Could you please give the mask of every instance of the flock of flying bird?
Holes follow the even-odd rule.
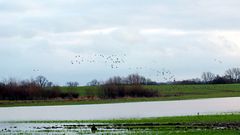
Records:
[[[121,55],[125,57],[123,57],[116,55],[108,55],[98,54],[94,54],[94,55],[86,57],[80,55],[76,55],[72,61],[71,59],[71,63],[72,65],[76,64],[93,63],[100,63],[98,62],[102,63],[102,62],[110,66],[110,68],[115,69],[119,68],[120,64],[121,64],[125,63],[125,59],[126,55],[127,54]]]
[[[75,55],[73,59],[70,61],[72,65],[76,65],[77,64],[79,65],[88,63],[89,64],[99,63],[103,63],[111,69],[120,69],[121,65],[125,64],[126,62],[127,55],[126,54],[118,55],[113,54],[111,55],[98,54],[95,54],[91,55],[86,55],[88,56],[80,55]],[[148,77],[153,77],[157,81],[174,82],[176,79],[174,74],[169,70],[164,69],[164,68],[160,70],[158,69],[149,68],[141,66],[137,66],[133,67],[128,67],[127,69],[133,73],[133,72],[142,73],[148,73]],[[223,61],[215,57],[214,62],[221,64],[223,63]],[[38,69],[33,69],[33,72],[40,72],[40,70]]]
[[[98,54],[95,54],[91,55],[87,55],[87,57],[83,55],[75,55],[74,59],[70,60],[72,65],[76,64],[93,63],[104,63],[111,69],[118,69],[120,68],[122,64],[126,63],[126,59],[127,55],[126,54],[118,55],[113,54],[111,55]],[[172,82],[176,80],[175,75],[169,70],[164,69],[164,68],[160,70],[158,69],[149,68],[141,66],[136,66],[134,67],[128,67],[128,70],[132,72],[142,73],[145,72],[145,73],[148,72],[148,76],[150,77],[150,76],[157,80],[158,81]],[[214,62],[221,64],[224,62],[218,58],[216,58],[215,57]]]
[[[111,69],[120,69],[123,64],[127,63],[126,60],[127,55],[126,54],[116,55],[114,54],[110,55],[98,54],[95,54],[91,55],[86,55],[88,56],[80,55],[75,55],[71,61],[70,59],[70,63],[73,65],[79,65],[88,63],[89,64],[100,63],[104,63],[105,65]],[[132,67],[128,67],[127,69],[131,72],[133,72],[142,73],[147,71],[148,72],[148,76],[154,77],[158,81],[167,81],[165,82],[175,81],[175,77],[170,70],[163,69],[161,70],[154,69],[141,66],[136,66]]]

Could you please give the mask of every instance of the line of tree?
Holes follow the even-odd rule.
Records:
[[[225,75],[217,75],[211,72],[203,72],[201,76],[201,78],[186,79],[186,80],[175,81],[164,83],[152,81],[152,80],[143,76],[141,76],[137,74],[131,74],[126,77],[122,77],[116,76],[110,78],[106,81],[104,82],[100,82],[95,79],[88,83],[86,84],[89,86],[101,86],[107,84],[105,83],[112,84],[117,84],[130,85],[134,84],[149,85],[169,84],[223,84],[240,83],[240,68],[231,68],[227,70],[226,70],[224,74]]]
[[[101,85],[100,90],[100,95],[98,95],[102,98],[114,98],[133,97],[158,97],[159,95],[159,91],[155,90],[152,90],[148,89],[142,85],[149,85],[155,83],[153,84],[157,83],[152,81],[151,80],[137,74],[131,74],[126,77],[122,77],[116,76],[110,78]]]
[[[101,82],[96,80],[97,79],[94,79],[86,84],[89,86],[98,86],[108,84],[114,84],[119,85],[117,84],[130,85],[136,84],[145,85],[157,85],[158,83],[148,78],[146,78],[143,76],[136,74],[131,74],[126,77],[122,77],[118,76],[111,77],[106,81]]]
[[[43,100],[47,99],[64,98],[76,98],[79,96],[78,93],[72,92],[71,91],[65,92],[61,91],[60,87],[56,85],[53,85],[53,83],[47,80],[47,78],[43,76],[39,76],[34,79],[28,80],[17,81],[14,79],[10,79],[0,82],[0,99],[3,100]]]
[[[201,80],[200,78],[197,78],[185,80],[173,82],[173,83],[178,84],[225,84],[240,83],[240,68],[231,68],[227,70],[226,70],[224,74],[224,75],[220,76],[222,75],[217,75],[211,72],[203,72],[201,76]]]
[[[212,84],[225,84],[236,83],[240,83],[240,68],[233,68],[226,70],[224,75],[223,76],[217,75],[213,74],[215,73],[208,72],[204,72],[202,75],[203,83]]]
[[[34,79],[18,81],[14,79],[10,79],[6,80],[0,82],[0,100],[25,100],[54,99],[59,98],[63,99],[70,98],[78,98],[79,94],[77,92],[71,91],[73,87],[76,87],[80,84],[77,82],[67,82],[66,85],[70,88],[66,91],[61,90],[59,86],[55,85],[50,81],[48,81],[46,77],[42,76],[38,76]],[[125,77],[116,76],[112,77],[103,82],[100,82],[95,79],[88,83],[88,85],[93,86],[99,86],[99,93],[97,96],[101,98],[108,98],[129,97],[155,97],[159,96],[159,91],[150,90],[142,85],[157,85],[161,83],[154,82],[150,79],[144,77],[137,74],[131,74]],[[240,83],[240,68],[232,68],[225,71],[224,75],[220,76],[210,72],[206,72],[202,73],[201,79],[199,78],[192,79],[179,81],[170,82],[170,84],[219,84],[236,83]]]
[[[240,83],[240,68],[233,68],[226,70],[223,76],[217,75],[213,74],[215,73],[208,72],[204,72],[202,75],[202,77],[203,83],[212,84],[223,84],[236,83]]]

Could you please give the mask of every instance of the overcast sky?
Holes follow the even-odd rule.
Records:
[[[68,81],[77,81],[83,85],[95,78],[99,80],[104,80],[109,77],[116,75],[125,76],[131,73],[138,73],[158,81],[163,81],[162,78],[156,75],[156,70],[170,70],[175,76],[176,80],[200,77],[203,71],[210,71],[217,74],[222,74],[228,68],[240,66],[240,0],[139,0],[23,0],[0,0],[0,76],[2,79],[12,77],[19,79],[25,79],[42,75],[46,76],[49,80],[61,85]],[[101,54],[108,56],[115,55],[120,58],[124,59],[125,63],[118,64],[118,69],[112,69],[110,65],[105,63],[97,56]],[[80,64],[70,63],[76,60],[75,55],[80,55],[86,59],[96,59],[94,63],[84,62]],[[142,69],[137,69],[137,67],[142,67]]]

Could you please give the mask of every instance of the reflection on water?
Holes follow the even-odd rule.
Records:
[[[205,99],[193,100],[171,101],[145,102],[129,103],[106,104],[90,105],[79,105],[61,106],[23,107],[12,107],[0,108],[0,121],[7,121],[30,120],[81,120],[104,119],[129,118],[157,117],[164,116],[176,116],[187,115],[206,114],[228,112],[240,112],[240,97],[234,97],[230,98],[221,98]]]

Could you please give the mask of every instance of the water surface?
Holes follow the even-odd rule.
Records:
[[[230,98],[219,98],[205,99],[191,100],[169,101],[142,102],[128,103],[101,104],[93,105],[76,105],[54,106],[44,106],[22,107],[6,107],[0,108],[0,121],[18,121],[41,120],[82,120],[105,119],[109,119],[132,118],[157,117],[166,116],[182,116],[186,115],[207,114],[221,113],[234,112],[240,112],[240,97],[232,97]]]

